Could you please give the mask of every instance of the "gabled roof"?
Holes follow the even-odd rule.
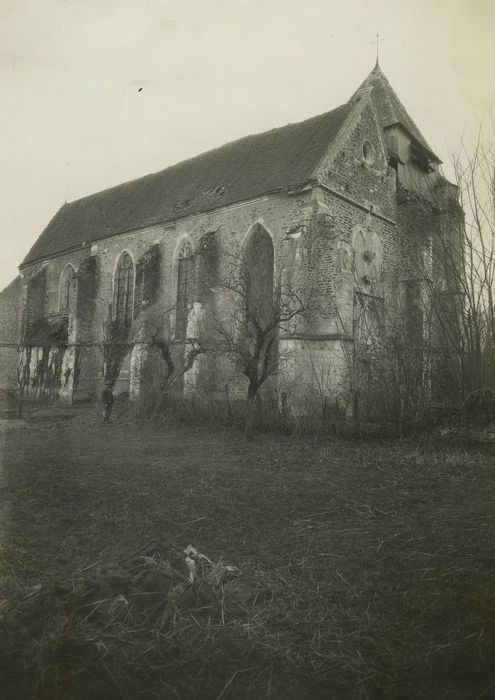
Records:
[[[351,98],[349,103],[353,103],[360,92],[366,87],[373,87],[372,95],[381,123],[384,128],[396,125],[400,125],[425,149],[432,160],[439,163],[441,162],[428,144],[413,120],[409,115],[377,63],[374,68]]]
[[[272,192],[303,184],[309,180],[324,153],[331,144],[352,108],[349,103],[334,110],[296,124],[291,124],[259,134],[246,137],[172,166],[160,172],[137,179],[66,204],[57,213],[42,233],[23,261],[22,265],[79,247],[85,242],[97,241],[113,235],[151,226],[249,199]]]

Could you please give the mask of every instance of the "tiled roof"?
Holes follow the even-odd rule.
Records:
[[[354,94],[350,101],[351,104],[359,92],[365,87],[373,86],[373,98],[383,127],[399,124],[408,131],[411,136],[427,151],[431,159],[439,163],[441,162],[429,145],[397,96],[378,64],[377,64],[373,70]]]
[[[23,265],[81,245],[114,235],[185,217],[190,215],[253,198],[270,192],[279,191],[307,182],[321,158],[332,142],[352,107],[349,103],[332,111],[296,124],[291,124],[259,134],[246,137],[172,166],[160,172],[137,179],[66,204],[57,213],[42,233],[23,261]]]

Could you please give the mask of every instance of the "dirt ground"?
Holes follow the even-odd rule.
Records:
[[[0,623],[4,623],[0,653],[0,699],[151,698],[191,699],[336,698],[487,700],[495,697],[495,463],[493,448],[403,443],[371,444],[264,435],[248,445],[238,431],[214,426],[157,425],[119,420],[105,427],[93,410],[38,411],[29,421],[2,420],[0,425],[2,457],[0,523]],[[208,557],[203,599],[185,576],[179,587],[167,584],[168,605],[175,595],[173,620],[158,608],[135,607],[118,620],[113,611],[107,622],[95,622],[99,599],[133,601],[145,595],[135,574],[131,587],[124,580],[131,566],[169,567],[188,544]],[[101,579],[117,566],[122,583],[103,595]],[[130,634],[124,650],[121,639]]]

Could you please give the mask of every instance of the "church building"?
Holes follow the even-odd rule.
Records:
[[[157,172],[63,205],[46,227],[21,264],[20,321],[21,363],[26,392],[32,397],[56,397],[68,402],[97,398],[104,379],[104,347],[109,328],[119,325],[133,335],[113,388],[136,399],[146,388],[143,377],[149,339],[140,320],[162,313],[167,325],[162,331],[177,354],[186,352],[189,341],[206,342],[214,332],[212,318],[229,315],[229,295],[223,280],[233,250],[258,261],[259,283],[268,297],[281,294],[288,284],[311,298],[309,312],[277,337],[279,357],[289,358],[269,382],[273,391],[282,391],[299,410],[315,397],[339,404],[344,412],[351,411],[357,388],[352,378],[361,349],[370,350],[396,321],[408,319],[406,334],[410,347],[421,348],[429,328],[421,308],[426,292],[423,274],[435,275],[435,238],[449,236],[461,218],[455,187],[442,176],[439,161],[377,64],[347,103],[307,120],[246,137]],[[205,353],[185,372],[179,391],[221,402],[228,391],[233,396],[242,395],[246,382],[233,365],[214,354]],[[360,392],[374,381],[364,372],[360,372]]]

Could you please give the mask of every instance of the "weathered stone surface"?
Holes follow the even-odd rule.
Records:
[[[344,412],[352,409],[351,373],[356,346],[406,314],[410,317],[408,332],[411,343],[420,342],[425,332],[414,306],[425,290],[418,283],[417,262],[433,256],[432,240],[439,235],[447,236],[460,215],[453,188],[417,156],[417,144],[411,134],[384,126],[370,87],[361,91],[330,145],[321,143],[321,159],[310,180],[295,187],[223,206],[220,199],[217,208],[145,228],[103,238],[23,267],[24,279],[0,298],[0,312],[9,317],[7,336],[19,340],[10,317],[16,312],[28,329],[36,321],[61,313],[61,278],[68,263],[75,268],[77,284],[76,312],[60,362],[59,396],[67,400],[96,397],[101,386],[105,330],[115,314],[115,278],[119,257],[126,251],[134,263],[133,320],[134,348],[123,364],[116,388],[137,397],[142,390],[141,374],[146,363],[150,329],[145,319],[164,317],[160,335],[168,340],[175,358],[184,353],[184,341],[175,340],[175,306],[177,302],[179,254],[186,242],[191,246],[195,270],[188,293],[189,317],[188,331],[207,339],[214,334],[213,317],[227,320],[232,311],[232,297],[222,283],[233,256],[244,250],[256,229],[270,238],[273,253],[273,293],[296,287],[311,298],[311,311],[304,320],[299,319],[290,333],[280,338],[279,354],[290,357],[277,380],[281,391],[302,412],[313,402],[340,402]],[[225,358],[207,354],[198,359],[179,384],[188,396],[207,391],[211,397],[238,396],[244,391],[246,381]],[[44,350],[33,346],[29,363],[35,375]],[[12,377],[12,351],[3,372]]]

